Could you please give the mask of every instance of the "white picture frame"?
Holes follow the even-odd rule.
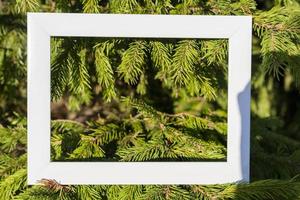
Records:
[[[250,97],[251,61],[252,16],[202,16],[168,15],[86,14],[28,13],[27,17],[28,31],[28,185],[35,185],[42,179],[53,179],[62,184],[90,185],[97,184],[219,184],[235,182],[249,182],[250,132]],[[102,37],[113,37],[162,38],[225,38],[229,39],[228,62],[228,125],[227,160],[223,162],[50,162],[50,122],[51,118],[50,103],[50,36]]]

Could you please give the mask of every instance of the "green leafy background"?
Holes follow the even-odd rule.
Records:
[[[42,0],[19,0],[11,1],[1,0],[0,5],[0,189],[0,199],[174,199],[300,199],[300,156],[300,105],[299,100],[300,46],[300,8],[298,0],[276,0],[272,1],[252,0],[124,0]],[[53,12],[117,13],[152,14],[225,15],[253,15],[251,130],[251,183],[216,185],[205,186],[199,185],[159,185],[137,186],[127,185],[69,186],[61,185],[53,180],[41,180],[41,186],[27,186],[26,181],[26,34],[26,11]],[[51,89],[53,104],[52,108],[64,101],[67,112],[54,114],[63,118],[52,120],[52,135],[51,139],[52,159],[57,160],[75,159],[90,160],[109,158],[127,161],[140,161],[166,158],[178,160],[209,159],[224,159],[226,155],[226,100],[226,88],[222,88],[222,80],[217,75],[226,74],[227,42],[222,40],[178,40],[174,41],[107,39],[53,38],[51,43],[52,57],[51,72],[52,76]],[[95,102],[101,102],[100,111],[103,115],[90,116],[87,111],[96,107]],[[195,151],[195,135],[188,135],[190,129],[193,134],[196,128],[202,155]],[[165,93],[157,95],[150,88],[163,87]],[[166,98],[164,106],[157,104],[157,96]],[[109,152],[111,146],[118,146],[117,154]],[[153,147],[153,153],[144,150]],[[167,107],[171,99],[173,107]],[[199,104],[199,99],[206,100]],[[152,83],[160,83],[153,87]],[[80,112],[85,107],[85,113]]]

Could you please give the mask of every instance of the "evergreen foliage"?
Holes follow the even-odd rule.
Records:
[[[206,200],[221,199],[230,199],[295,200],[300,199],[300,162],[300,105],[299,101],[300,65],[300,2],[296,0],[255,1],[251,0],[68,0],[0,0],[0,7],[0,200],[17,199],[67,199],[113,199],[192,199]],[[251,110],[252,114],[251,129],[251,183],[240,183],[221,185],[131,185],[69,186],[61,185],[54,180],[41,180],[41,186],[26,186],[26,179],[26,67],[26,15],[27,11],[56,12],[112,13],[211,15],[253,15],[252,95]],[[222,160],[226,159],[227,117],[227,76],[228,40],[152,39],[96,38],[65,38],[53,37],[51,41],[51,82],[52,116],[55,116],[51,123],[51,159],[58,161],[68,160],[93,161],[187,161]]]

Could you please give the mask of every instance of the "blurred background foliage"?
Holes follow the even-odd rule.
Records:
[[[0,0],[0,171],[0,199],[165,199],[300,199],[300,180],[296,174],[300,174],[300,104],[299,100],[300,66],[300,4],[298,0],[143,0]],[[64,186],[52,180],[41,180],[41,186],[26,186],[26,12],[64,12],[109,13],[161,14],[216,15],[253,15],[253,21],[251,128],[251,184],[232,184],[207,186],[193,185],[108,186]],[[164,42],[135,40],[131,41],[106,40],[85,42],[81,40],[54,38],[52,44],[52,64],[51,73],[58,73],[56,81],[52,82],[52,97],[55,102],[65,101],[68,115],[53,115],[66,120],[53,120],[52,125],[52,145],[52,159],[100,159],[109,152],[104,142],[124,141],[134,145],[135,137],[124,137],[115,125],[118,120],[115,116],[123,112],[114,109],[114,105],[122,95],[134,97],[121,100],[130,106],[139,117],[130,120],[129,129],[136,133],[140,133],[140,120],[143,128],[154,127],[151,123],[146,123],[145,118],[153,119],[158,124],[157,131],[166,129],[164,125],[170,123],[172,129],[180,118],[186,127],[192,125],[200,130],[201,136],[209,130],[222,135],[224,131],[224,117],[226,113],[225,97],[221,95],[221,90],[214,81],[212,72],[226,72],[226,60],[227,46],[219,40],[196,42],[192,40],[173,41],[170,46]],[[155,74],[153,78],[166,88],[168,99],[175,99],[172,107],[157,105],[157,99],[149,98],[150,80],[148,76]],[[104,100],[110,102],[101,104],[101,112],[106,114],[102,116],[80,118],[84,114],[76,115],[82,106],[91,110],[96,90],[101,103]],[[195,66],[202,66],[198,63],[197,55],[207,68],[204,80],[198,79],[190,86],[186,78],[195,77]],[[128,160],[148,159],[148,155],[135,153],[148,146],[133,145],[137,149],[128,148],[124,154],[120,150],[120,155],[134,155]],[[206,106],[214,105],[220,111],[215,113],[217,117],[209,115],[211,109],[202,109],[199,103],[199,97],[207,100]],[[174,140],[176,131],[170,131],[173,135],[164,134],[163,141]],[[176,113],[188,112],[193,114],[192,119],[187,116],[177,116]],[[153,73],[144,73],[144,69],[156,69]],[[113,73],[118,73],[119,81],[113,80]],[[118,89],[118,82],[122,86],[127,85],[123,91]],[[190,155],[191,149],[178,155]],[[159,58],[153,54],[160,49]],[[73,63],[89,63],[89,65],[77,65]],[[128,73],[128,67],[132,67],[133,73]],[[91,59],[87,54],[87,50],[92,54]],[[115,49],[114,44],[123,46]],[[178,73],[180,66],[186,66]],[[107,74],[97,73],[96,69]],[[69,144],[71,137],[74,144]],[[114,53],[114,49],[122,50]],[[219,66],[218,70],[210,70]],[[166,142],[162,147],[170,145]],[[154,67],[150,68],[149,61]]]

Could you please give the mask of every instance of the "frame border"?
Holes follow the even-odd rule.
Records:
[[[251,63],[252,16],[223,16],[169,15],[142,15],[120,14],[82,14],[50,13],[27,13],[28,67],[28,176],[27,180],[29,185],[37,184],[42,178],[53,179],[62,184],[80,184],[84,185],[99,184],[220,184],[234,182],[249,182],[250,146],[250,97]],[[50,36],[102,37],[113,37],[164,38],[229,38],[228,85],[228,117],[227,162],[50,162],[50,122],[51,118],[50,103]]]

